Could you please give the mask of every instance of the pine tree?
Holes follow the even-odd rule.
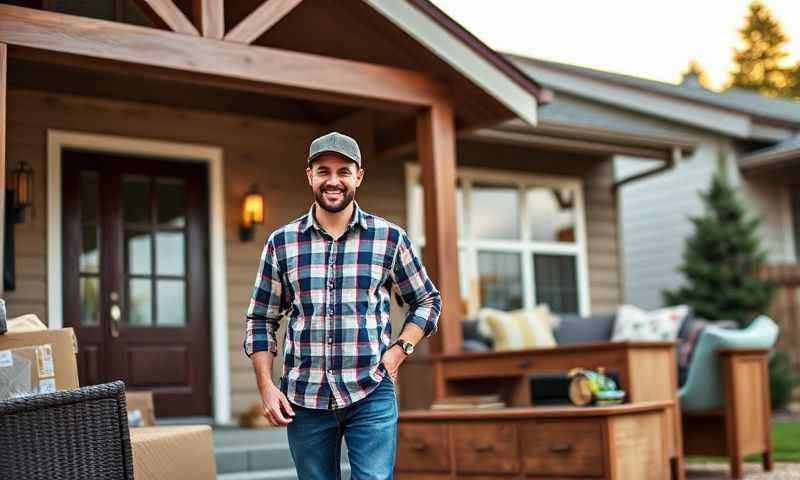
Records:
[[[687,70],[682,73],[682,80],[681,85],[695,86],[699,86],[708,90],[710,89],[710,83],[704,70],[700,64],[696,59],[692,59],[689,63]]]
[[[731,86],[753,90],[765,94],[775,96],[789,95],[791,69],[781,65],[787,56],[784,46],[788,40],[779,22],[762,2],[757,0],[749,4],[749,12],[744,25],[739,31],[744,47],[740,49],[734,49],[734,69],[731,73]]]
[[[757,234],[758,218],[748,218],[743,205],[736,195],[736,191],[726,179],[723,170],[713,176],[709,192],[700,193],[705,206],[704,216],[690,218],[694,226],[694,234],[686,240],[683,256],[683,264],[679,269],[684,275],[688,284],[675,290],[661,292],[666,305],[686,304],[692,307],[697,316],[712,320],[735,320],[744,325],[750,322],[753,316],[765,312],[770,303],[773,290],[773,285],[755,276],[766,259],[766,253],[761,251]]]

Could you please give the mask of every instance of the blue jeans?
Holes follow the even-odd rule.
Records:
[[[395,461],[398,410],[394,385],[387,373],[375,390],[366,397],[346,407],[332,410],[309,409],[292,404],[295,415],[292,422],[287,426],[288,440],[299,480],[339,480],[341,476],[340,467],[341,443],[343,437],[347,445],[352,480],[391,480]]]

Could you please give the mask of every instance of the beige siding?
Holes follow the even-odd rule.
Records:
[[[609,158],[588,156],[551,151],[535,150],[515,146],[463,141],[458,144],[458,165],[537,173],[580,177],[584,183],[587,227],[589,276],[591,308],[593,312],[613,311],[621,300],[622,290],[619,265],[617,217],[616,201],[612,193],[613,175],[613,161]]]

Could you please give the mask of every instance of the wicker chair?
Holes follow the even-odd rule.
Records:
[[[102,479],[133,479],[133,463],[127,419],[124,382],[110,383],[4,401],[0,402],[0,479],[72,479],[79,480]]]

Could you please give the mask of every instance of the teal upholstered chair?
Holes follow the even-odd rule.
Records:
[[[730,459],[731,473],[734,478],[741,478],[741,462],[744,456],[753,453],[762,453],[764,469],[772,469],[770,406],[767,365],[768,354],[778,338],[778,326],[768,316],[760,315],[746,329],[734,330],[708,326],[702,331],[689,364],[687,381],[678,394],[681,404],[683,418],[684,450],[687,455],[726,455]]]

